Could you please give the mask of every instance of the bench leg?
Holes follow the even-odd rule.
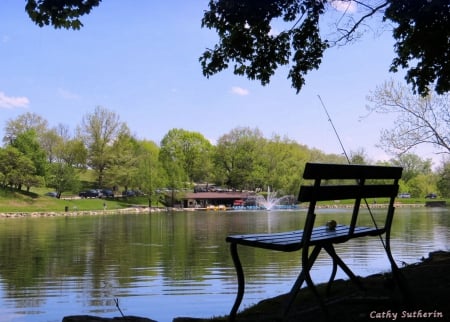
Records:
[[[409,288],[408,284],[405,278],[398,267],[395,261],[391,252],[390,243],[390,231],[386,232],[385,249],[386,253],[391,265],[392,274],[393,278],[404,298],[409,304],[414,304],[414,300],[412,294],[413,294]]]
[[[326,292],[327,298],[330,295],[332,282],[334,281],[337,271],[337,265],[338,267],[337,261],[333,258],[332,257],[333,266],[331,275],[329,280],[327,284]]]
[[[237,250],[237,243],[230,243],[230,250],[232,258],[235,268],[237,276],[238,284],[238,290],[234,304],[229,314],[229,322],[235,321],[236,315],[244,295],[245,287],[245,280],[242,265],[239,258]]]
[[[316,246],[313,250],[311,254],[308,259],[308,263],[305,265],[303,265],[301,272],[297,278],[289,294],[288,300],[285,307],[284,316],[288,316],[287,315],[303,283],[307,277],[307,275],[311,281],[311,279],[309,273],[309,271],[312,267],[319,254],[321,250],[321,246]]]
[[[308,287],[312,292],[315,296],[322,310],[325,315],[325,319],[328,321],[329,317],[327,308],[314,283],[313,282],[310,274],[310,270],[312,266],[312,262],[310,266],[310,259],[312,255],[308,258],[307,252],[308,254],[308,249],[304,247],[302,257],[302,262],[304,266],[308,267],[308,268],[305,272],[305,280]],[[318,245],[313,249],[313,254],[317,248],[317,253],[316,258],[320,250],[324,247]]]
[[[354,274],[350,269],[337,254],[332,244],[329,244],[324,246],[324,248],[333,260],[333,271],[327,287],[327,293],[331,287],[331,283],[333,282],[336,272],[335,267],[339,266],[349,277],[351,281],[355,283],[361,290],[365,290],[364,287],[360,281]]]

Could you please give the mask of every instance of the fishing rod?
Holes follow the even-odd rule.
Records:
[[[345,149],[341,139],[332,121],[331,117],[320,96],[321,95],[317,95],[326,114],[331,125],[338,140],[344,154],[349,164],[351,164],[351,161]]]
[[[339,135],[328,111],[320,96],[321,95],[317,95],[319,99],[329,121],[331,125],[338,140],[344,155],[346,157],[348,164],[352,164],[350,159],[346,151],[342,141]],[[378,226],[368,202],[366,198],[364,198],[364,201],[369,213],[373,223],[376,229],[378,230]],[[378,235],[381,242],[384,248],[386,249],[386,245],[381,235]]]

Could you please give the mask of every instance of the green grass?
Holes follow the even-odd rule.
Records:
[[[436,200],[442,201],[446,201],[448,202],[450,200],[443,198],[432,199],[420,198],[396,198],[395,203],[400,204],[425,204],[425,202],[430,201]],[[387,198],[378,198],[376,199],[367,199],[367,201],[369,205],[378,204],[385,204],[389,203],[389,199]],[[338,204],[343,205],[353,205],[354,201],[352,200],[340,200],[339,199]],[[325,205],[334,204],[334,202],[332,201],[322,201],[317,203],[319,204],[317,205]]]
[[[91,199],[78,199],[78,191],[68,192],[64,192],[60,199],[51,197],[44,195],[48,192],[54,191],[54,189],[46,187],[34,187],[28,192],[23,190],[5,189],[0,188],[0,212],[64,212],[67,206],[69,211],[79,210],[78,211],[100,210],[104,209],[104,203],[108,209],[121,209],[129,207],[132,205],[139,205],[148,206],[148,199],[146,196],[130,197],[125,198],[121,197],[102,199],[93,198]],[[97,177],[94,171],[90,170],[79,170],[77,175],[81,183],[81,187],[80,191],[90,189],[98,188],[97,181]],[[151,206],[158,206],[154,201]]]
[[[63,212],[67,206],[70,211],[75,210],[83,211],[92,210],[102,210],[105,202],[107,209],[120,209],[128,207],[131,205],[148,205],[148,200],[146,196],[136,197],[121,198],[123,197],[104,199],[63,199],[73,197],[73,195],[63,194],[61,199],[45,196],[46,192],[53,191],[50,189],[37,188],[30,191],[30,192],[6,189],[0,189],[0,212]]]

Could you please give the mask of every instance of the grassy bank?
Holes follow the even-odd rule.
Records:
[[[60,199],[44,195],[50,190],[46,189],[35,189],[29,192],[13,190],[6,190],[0,189],[0,212],[64,212],[67,206],[69,211],[78,210],[78,211],[103,210],[106,204],[107,209],[121,209],[129,207],[132,205],[139,205],[148,206],[148,200],[146,196],[138,197],[122,197],[103,199],[91,198],[93,199],[81,199],[76,196],[67,194],[62,196]]]

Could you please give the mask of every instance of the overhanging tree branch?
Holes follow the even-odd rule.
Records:
[[[353,35],[360,26],[365,20],[379,12],[382,9],[388,6],[389,4],[388,2],[384,2],[384,3],[378,6],[373,8],[367,5],[363,4],[359,1],[354,1],[357,3],[361,5],[362,5],[370,10],[369,13],[368,13],[364,15],[354,23],[352,27],[348,30],[342,29],[338,29],[345,31],[343,36],[342,36],[335,41],[333,42],[336,44],[340,42],[345,39],[349,42],[351,35]]]

